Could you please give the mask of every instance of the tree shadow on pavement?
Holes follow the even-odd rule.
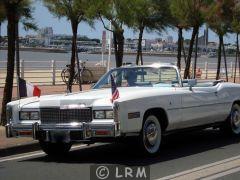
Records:
[[[117,164],[131,166],[145,166],[176,159],[186,157],[195,154],[201,153],[215,149],[223,148],[226,146],[239,143],[240,142],[240,138],[236,137],[230,137],[221,133],[220,131],[216,130],[205,130],[197,132],[181,133],[165,136],[162,144],[161,151],[159,155],[155,157],[148,157],[145,155],[143,155],[138,147],[133,145],[120,144],[114,143],[115,144],[92,145],[76,150],[71,151],[68,155],[60,158],[52,158],[46,155],[46,156],[36,158],[32,158],[24,161],[43,162],[47,162],[68,163],[72,164],[76,163],[81,164]]]

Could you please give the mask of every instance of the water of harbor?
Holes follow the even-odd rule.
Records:
[[[55,60],[57,68],[61,68],[65,66],[65,65],[70,63],[71,53],[53,53],[39,52],[21,51],[20,54],[21,59],[23,59],[26,63],[27,67],[31,68],[31,66],[42,68],[49,67],[51,60]],[[174,57],[169,57],[149,56],[143,56],[143,60],[145,64],[150,64],[155,62],[168,63],[176,63],[176,58]],[[79,58],[82,60],[87,60],[91,64],[95,64],[99,63],[102,59],[102,55],[100,54],[87,54],[79,53]],[[210,63],[209,64],[209,68],[216,68],[217,58],[213,58],[199,57],[198,60],[198,67],[203,68],[204,68],[206,62]],[[6,67],[7,54],[7,50],[0,50],[0,67],[2,68]],[[136,56],[134,55],[125,55],[124,58],[124,62],[130,62],[134,64],[135,62]],[[111,66],[115,68],[115,57],[113,54],[111,57]],[[235,59],[234,57],[227,57],[227,61],[229,64],[232,62],[234,63]],[[104,60],[108,60],[108,55],[104,55]],[[224,67],[224,65],[221,66]],[[223,58],[222,61],[223,63]]]

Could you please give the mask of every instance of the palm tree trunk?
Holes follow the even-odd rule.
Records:
[[[239,35],[237,32],[236,37],[236,48],[237,46],[236,51],[236,56],[235,63],[234,76],[234,84],[236,81],[236,76],[237,68],[237,64],[239,53],[238,55],[239,49]]]
[[[19,39],[19,23],[17,20],[16,25],[16,71],[18,78],[20,75],[20,54]]]
[[[141,26],[139,28],[139,34],[138,43],[138,47],[136,61],[136,65],[139,65],[139,58],[141,58],[141,65],[142,63],[142,41],[144,28],[145,27]]]
[[[142,66],[143,64],[143,59],[142,50],[140,54],[140,60]]]
[[[193,50],[194,40],[199,28],[200,27],[196,26],[193,28],[192,36],[190,42],[189,50],[187,60],[185,69],[184,74],[184,79],[186,79],[190,77],[189,71],[190,72],[191,59]]]
[[[1,120],[1,124],[4,125],[7,123],[6,120],[6,104],[12,100],[12,92],[13,86],[14,70],[15,52],[15,43],[16,29],[15,25],[16,25],[15,21],[16,9],[10,5],[8,3],[7,10],[7,15],[8,25],[7,29],[8,37],[8,52],[7,73],[5,83],[4,91],[3,95],[2,108]]]
[[[116,64],[117,67],[118,57],[118,48],[117,35],[115,31],[113,33],[113,37],[114,51]]]
[[[119,32],[118,41],[118,47],[119,45],[118,49],[119,53],[117,54],[119,55],[118,60],[117,67],[121,67],[123,63],[123,59],[124,47],[124,32],[122,29],[120,33]]]
[[[83,83],[82,78],[82,74],[80,73],[82,73],[80,69],[81,68],[80,65],[78,53],[77,42],[76,44],[76,51],[75,49],[76,53],[76,59],[78,72],[78,76],[77,79],[78,77],[79,90],[82,91],[82,81]]]
[[[184,58],[185,66],[186,64],[187,59],[184,45],[184,38],[182,36],[182,50]]]
[[[216,80],[219,80],[220,79],[220,75],[221,63],[221,59],[222,51],[221,53],[222,48],[221,45],[222,47],[223,36],[221,35],[219,35],[219,40],[218,55],[218,62],[217,67]]]
[[[141,49],[140,58],[141,65],[143,65],[143,54]]]
[[[226,56],[225,47],[223,39],[222,40],[222,44],[223,52],[225,67],[226,80],[228,83],[228,74],[227,63]]]
[[[197,64],[198,52],[198,40],[199,30],[196,35],[195,49],[195,57],[194,64],[193,77],[195,80],[196,76],[196,68]]]
[[[1,33],[2,23],[0,21],[0,44],[2,39]]]
[[[113,34],[115,54],[116,63],[116,67],[121,67],[123,62],[123,58],[124,46],[124,30],[119,30],[121,31],[114,31]]]
[[[74,78],[75,72],[75,64],[76,58],[77,42],[77,33],[78,23],[74,21],[71,22],[73,36],[72,39],[72,53],[71,58],[70,71],[70,75],[68,83],[68,92],[72,92],[72,86]]]
[[[178,48],[177,52],[178,50],[177,61],[177,66],[180,70],[181,68],[181,59],[182,53],[181,55],[182,47],[182,38],[183,40],[182,35],[182,28],[179,27],[178,30]]]
[[[240,77],[240,54],[239,54],[240,52],[239,52],[239,39],[238,39],[238,44],[237,43],[238,65],[239,65],[239,77]],[[239,78],[240,79],[240,78]]]

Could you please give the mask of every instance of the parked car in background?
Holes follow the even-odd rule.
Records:
[[[6,127],[7,137],[12,137],[33,136],[33,138],[38,140],[43,150],[50,155],[54,155],[68,152],[74,142],[80,142],[88,144],[98,142],[110,142],[128,138],[130,136],[136,137],[142,150],[151,155],[157,154],[159,151],[163,135],[175,132],[194,128],[201,129],[209,127],[218,127],[235,135],[240,135],[240,85],[232,83],[228,83],[220,81],[206,82],[198,82],[195,80],[182,80],[179,71],[175,65],[158,63],[156,64],[141,66],[127,66],[113,69],[106,73],[91,89],[87,91],[68,94],[60,94],[29,98],[11,102],[7,106],[7,114],[8,124]],[[119,94],[119,98],[112,101],[111,82],[111,76],[113,77]]]

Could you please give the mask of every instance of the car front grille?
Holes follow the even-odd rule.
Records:
[[[64,123],[81,122],[91,122],[92,120],[92,112],[90,108],[80,109],[68,109],[50,108],[41,108],[40,111],[41,124],[60,124]]]

